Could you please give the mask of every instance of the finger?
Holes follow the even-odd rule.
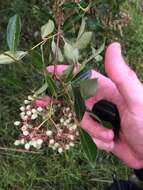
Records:
[[[51,100],[51,98],[47,96],[43,96],[45,97],[38,98],[37,101],[36,99],[34,103],[36,107],[42,107],[43,108],[50,104]]]
[[[106,143],[98,139],[94,138],[93,139],[93,140],[96,145],[98,149],[107,151],[108,152],[113,150],[114,146],[114,142],[113,141],[108,143]]]
[[[114,137],[114,134],[112,130],[110,129],[105,128],[101,126],[98,122],[96,122],[90,117],[88,113],[85,113],[81,123],[81,127],[93,138],[95,138],[101,140],[105,142],[108,142],[113,141]]]
[[[56,68],[56,74],[60,76],[61,76],[68,67],[68,65],[58,65]],[[47,67],[47,71],[52,74],[54,71],[54,66],[52,65]]]
[[[121,48],[119,43],[113,43],[108,47],[106,51],[105,62],[105,68],[107,73],[110,78],[116,85],[118,89],[125,99],[129,106],[133,106],[137,103],[142,103],[143,105],[143,89],[142,85],[136,75],[134,71],[130,69],[130,68],[125,62],[121,53]]]

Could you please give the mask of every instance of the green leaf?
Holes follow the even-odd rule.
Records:
[[[67,69],[65,70],[63,76],[62,74],[62,78],[64,82],[68,82],[71,81],[71,80],[73,76],[74,65],[69,65]]]
[[[95,144],[90,136],[81,128],[80,129],[80,136],[82,148],[84,152],[86,157],[88,160],[90,165],[94,168],[95,166],[97,151],[96,145]]]
[[[15,16],[12,16],[9,20],[7,28],[7,43],[10,50],[10,51],[14,52],[16,51],[19,44],[20,35],[21,29],[21,21],[19,16],[17,15],[13,15]]]
[[[79,39],[83,33],[84,33],[85,29],[86,22],[84,22],[88,19],[85,17],[83,17],[82,20],[81,24],[78,35],[77,39]]]
[[[44,68],[41,54],[37,51],[32,51],[30,54],[30,56],[32,63],[37,70],[42,71],[43,71]]]
[[[38,89],[35,93],[37,96],[41,94],[46,91],[46,90],[48,87],[48,83],[44,83],[43,86]]]
[[[72,62],[77,63],[78,62],[79,54],[79,50],[78,49],[74,47],[70,44],[66,42],[65,41],[64,50],[64,54],[66,58],[69,62]]]
[[[51,20],[49,20],[48,23],[47,23],[41,27],[41,36],[43,40],[45,38],[54,31],[55,26],[53,21]]]
[[[13,54],[12,52],[8,51],[6,52],[5,52],[2,54],[0,54],[0,64],[9,64],[20,61],[21,59],[27,55],[27,52],[22,51],[18,51]]]
[[[91,32],[87,32],[83,33],[81,37],[76,41],[75,47],[79,49],[85,49],[87,47],[91,40],[92,36],[93,33]]]
[[[96,50],[94,47],[90,47],[92,48],[92,52],[93,56],[95,59],[99,56],[100,56],[100,55],[103,51],[105,48],[105,40],[104,43],[99,47],[100,48]]]
[[[85,80],[90,79],[91,75],[91,70],[89,70],[86,68],[82,69],[74,78],[73,77],[72,84],[78,84],[83,80]]]
[[[80,84],[80,92],[83,99],[85,100],[96,95],[97,85],[97,79],[89,79],[87,80],[81,81]]]
[[[64,59],[61,51],[59,47],[57,48],[58,60],[59,62],[63,62]],[[56,51],[56,45],[54,40],[53,38],[52,43],[51,45],[53,54],[55,55]]]
[[[77,86],[72,86],[74,97],[74,108],[76,115],[77,119],[80,121],[81,121],[86,110],[85,104],[84,101],[81,96],[79,87]]]
[[[46,81],[48,84],[48,89],[50,93],[51,96],[57,97],[58,87],[57,89],[56,81],[52,79],[52,78],[48,73],[46,76]]]

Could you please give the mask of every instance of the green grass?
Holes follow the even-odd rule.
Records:
[[[31,91],[41,85],[42,81],[41,77],[33,67],[30,60],[25,60],[23,64],[16,63],[10,66],[0,66],[0,148],[5,147],[7,150],[0,150],[0,190],[37,190],[41,189],[46,190],[100,190],[111,181],[113,173],[116,172],[120,178],[127,179],[131,173],[131,170],[113,156],[109,154],[99,151],[96,158],[96,164],[94,170],[90,167],[81,148],[80,143],[79,142],[75,148],[63,155],[59,155],[49,152],[45,152],[38,154],[16,152],[10,148],[14,148],[13,143],[18,134],[18,130],[13,125],[13,121],[17,119],[18,111],[20,104]],[[46,18],[48,14],[46,11],[46,6],[42,3],[34,3],[37,1],[31,0],[30,1],[16,0],[12,1],[6,0],[0,3],[0,15],[2,19],[0,21],[0,27],[1,39],[0,52],[7,49],[5,41],[5,32],[7,23],[10,16],[17,12],[23,17],[23,32],[20,46],[24,49],[30,48],[32,44],[36,44],[40,39],[33,36],[33,33],[38,30],[41,25],[46,22]],[[118,38],[122,42],[125,56],[131,66],[135,69],[142,80],[143,80],[143,53],[143,24],[142,13],[140,9],[140,6],[135,3],[126,3],[123,4],[122,10],[129,13],[131,17],[131,20],[128,27],[124,28],[122,37],[113,32],[111,38],[113,39]]]

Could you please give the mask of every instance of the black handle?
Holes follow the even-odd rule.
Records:
[[[120,118],[118,110],[116,105],[111,102],[110,102],[106,100],[103,99],[99,101],[95,104],[94,105],[92,109],[92,113],[96,115],[101,121],[105,121],[110,123],[111,124],[116,137],[118,136],[120,128]]]

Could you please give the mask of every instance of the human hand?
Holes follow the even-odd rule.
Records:
[[[100,100],[105,99],[116,104],[119,111],[121,122],[121,127],[118,139],[114,139],[114,134],[112,130],[106,128],[95,121],[86,113],[85,114],[81,123],[82,128],[89,133],[98,148],[106,151],[110,151],[114,154],[120,159],[124,161],[127,165],[133,168],[139,168],[143,167],[143,125],[142,127],[143,119],[143,87],[136,75],[128,66],[123,59],[121,53],[120,44],[116,43],[112,43],[106,50],[105,63],[105,69],[107,73],[109,78],[108,78],[93,70],[91,78],[98,78],[98,84],[97,93],[95,97],[91,98],[86,101],[86,106],[91,110],[94,104]],[[68,66],[62,65],[57,66],[57,75],[61,75]],[[53,73],[53,66],[48,66],[48,72]]]

